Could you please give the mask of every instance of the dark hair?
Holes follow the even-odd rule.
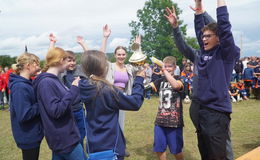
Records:
[[[66,52],[68,56],[68,58],[70,58],[75,59],[76,55],[73,51],[67,50]]]
[[[217,23],[213,23],[215,22],[211,23],[210,23],[206,25],[203,27],[202,32],[204,32],[208,30],[212,31],[213,32],[217,35],[218,35],[218,28]]]
[[[120,46],[116,47],[116,48],[114,52],[115,55],[116,53],[119,49],[123,49],[126,53],[127,51],[126,47]]]
[[[116,93],[114,86],[106,80],[106,76],[108,71],[108,65],[107,58],[103,52],[96,50],[88,50],[83,53],[81,59],[81,64],[82,70],[89,79],[90,81],[97,85],[97,95],[99,94],[104,85],[108,85],[111,90],[114,96]]]

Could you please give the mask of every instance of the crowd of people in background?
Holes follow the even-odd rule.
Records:
[[[250,97],[253,98],[259,99],[259,91],[258,91],[260,87],[260,57],[253,56],[251,57],[244,57],[235,62],[235,66],[233,70],[232,79],[230,85],[229,93],[231,98],[232,102],[236,102],[244,100],[249,100]],[[182,98],[183,98],[185,103],[190,103],[191,96],[193,89],[194,64],[189,60],[183,57],[181,65],[176,68],[180,68],[180,72],[177,70],[175,70],[175,75],[178,75],[182,77],[184,81],[184,90]],[[160,78],[162,74],[160,68],[155,64],[153,64],[149,67],[151,67],[153,72],[152,75],[152,81],[153,81]]]

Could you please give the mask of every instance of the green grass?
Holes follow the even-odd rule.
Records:
[[[154,120],[156,115],[158,103],[157,98],[153,97],[153,99],[145,102],[139,112],[127,112],[125,130],[125,136],[127,140],[127,148],[131,155],[127,160],[153,160],[157,158],[152,151],[153,143],[153,136]],[[233,105],[233,111],[231,124],[232,140],[235,159],[260,145],[260,101],[251,100],[249,101],[243,101]],[[10,119],[8,110],[0,111],[0,160],[21,160],[21,151],[17,148],[12,136],[10,125]],[[184,135],[184,151],[185,159],[190,160],[199,160],[200,158],[197,146],[197,142],[195,130],[189,117],[189,105],[184,105],[184,118],[185,122]],[[48,147],[45,140],[41,143],[40,160],[51,160],[51,152]],[[169,153],[168,155],[168,159],[174,159]]]

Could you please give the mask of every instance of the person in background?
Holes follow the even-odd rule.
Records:
[[[5,104],[4,103],[4,95],[6,87],[6,84],[2,76],[2,74],[0,74],[0,104],[1,110],[2,110],[6,109],[4,107]]]
[[[188,62],[184,68],[184,69],[181,73],[181,78],[183,79],[184,83],[184,95],[185,99],[184,101],[188,103],[190,102],[190,94],[192,90],[193,77],[193,73],[191,69],[191,66]]]
[[[29,53],[24,53],[17,58],[17,69],[15,70],[15,74],[10,74],[10,80],[9,87],[11,91],[10,98],[11,99],[10,104],[10,112],[12,131],[14,139],[18,147],[22,150],[22,154],[23,160],[38,160],[40,149],[40,145],[43,138],[43,130],[40,116],[39,107],[32,84],[31,77],[36,75],[40,68],[40,59],[36,55]]]
[[[81,66],[83,71],[87,77],[87,79],[81,80],[79,84],[80,94],[82,101],[85,104],[87,112],[87,130],[88,152],[91,153],[100,152],[109,150],[113,150],[115,153],[116,159],[123,160],[125,156],[126,144],[123,132],[120,128],[119,123],[119,111],[122,110],[135,111],[139,110],[142,105],[144,98],[144,88],[143,83],[145,75],[145,69],[137,73],[133,83],[131,95],[126,95],[122,90],[115,86],[106,79],[108,71],[107,69],[109,65],[107,58],[103,52],[95,50],[90,50],[84,52],[81,59]]]
[[[150,83],[152,78],[152,70],[149,64],[147,63],[146,62],[144,66],[146,69],[146,75],[144,79],[144,85],[146,85]],[[149,101],[151,98],[151,90],[149,90],[145,92],[145,99],[146,97]]]
[[[57,47],[49,49],[49,50],[46,56],[46,63],[44,68],[41,74],[37,76],[33,83],[34,89],[36,93],[37,100],[39,104],[39,109],[41,117],[44,130],[44,134],[48,145],[52,152],[52,160],[83,160],[85,156],[82,145],[80,144],[81,138],[78,127],[76,125],[72,106],[79,103],[80,100],[78,84],[80,79],[79,77],[75,78],[70,89],[67,88],[60,80],[58,76],[60,74],[67,70],[68,66],[68,56],[66,52],[60,48]]]
[[[235,64],[234,71],[235,69],[235,75],[234,80],[235,78],[236,82],[238,82],[242,79],[243,69],[244,71],[243,64],[242,60],[237,60]]]
[[[252,87],[252,82],[254,75],[254,70],[255,69],[251,68],[250,62],[247,63],[247,68],[245,68],[243,76],[244,83],[245,85],[245,89],[247,93],[248,97],[250,97],[250,95]]]
[[[188,61],[184,56],[182,59],[182,64],[180,66],[180,71],[183,71],[184,70],[186,65],[188,62],[186,61]]]
[[[230,84],[229,93],[230,97],[232,100],[232,102],[235,102],[240,101],[240,96],[239,91],[236,87],[235,85]]]
[[[241,80],[236,83],[236,87],[239,91],[240,97],[241,97],[245,100],[249,100],[247,93],[245,89],[245,84],[244,86],[243,80]]]

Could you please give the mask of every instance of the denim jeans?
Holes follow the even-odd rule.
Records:
[[[83,108],[78,111],[73,112],[77,127],[78,127],[80,133],[81,139],[80,143],[82,144],[83,147],[83,141],[86,134],[84,120],[84,118],[87,118],[83,115],[86,115],[84,114],[84,110]]]
[[[60,154],[53,152],[52,155],[52,160],[85,160],[85,154],[84,152],[81,144],[78,144],[73,150],[72,152],[64,154]]]

